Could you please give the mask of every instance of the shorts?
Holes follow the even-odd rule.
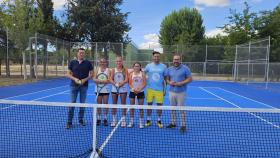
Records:
[[[129,97],[129,98],[134,99],[136,97],[139,99],[144,99],[145,97],[144,90],[143,92],[137,93],[137,94],[133,92],[130,92]]]
[[[156,91],[148,88],[147,91],[146,102],[148,103],[152,103],[155,98],[155,102],[158,104],[162,104],[163,102],[163,97],[164,99],[163,95],[163,91]]]
[[[101,96],[105,96],[110,94],[108,93],[99,93],[98,95]],[[97,94],[95,91],[96,96]]]
[[[173,92],[169,92],[169,101],[171,106],[184,106],[185,104],[186,97],[186,93],[184,92],[177,93]]]
[[[118,93],[121,94],[127,94],[127,92],[120,92],[122,93]],[[116,94],[117,96],[117,92],[111,92],[112,94]]]

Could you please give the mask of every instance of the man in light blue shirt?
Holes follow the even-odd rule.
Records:
[[[187,84],[191,82],[192,80],[191,72],[188,67],[182,64],[181,63],[181,56],[177,54],[173,56],[173,66],[168,68],[165,73],[166,80],[169,85],[170,85],[169,94],[169,101],[171,106],[184,106],[185,104],[186,92],[187,88]],[[184,133],[186,130],[186,115],[185,111],[181,111],[181,125],[180,132]],[[172,118],[171,123],[166,127],[169,128],[175,128],[176,126],[176,111],[172,111],[171,118]]]
[[[163,104],[164,97],[163,93],[164,85],[164,71],[165,73],[167,66],[161,63],[160,62],[160,53],[155,51],[153,53],[153,62],[149,64],[145,67],[145,72],[147,76],[147,85],[146,100],[148,104],[148,105],[152,105],[154,100],[155,100],[156,104],[160,106]],[[147,127],[152,125],[151,117],[152,111],[153,110],[149,109],[147,111],[147,121],[145,125]],[[163,126],[161,122],[161,116],[162,112],[161,110],[157,110],[158,119],[157,121],[157,125],[159,128],[163,128]]]

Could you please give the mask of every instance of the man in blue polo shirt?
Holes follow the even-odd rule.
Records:
[[[93,71],[93,67],[90,61],[86,60],[85,57],[85,51],[83,48],[79,48],[78,51],[77,55],[77,59],[75,59],[70,62],[68,66],[68,71],[66,75],[67,77],[71,79],[70,87],[71,101],[73,103],[75,103],[77,98],[79,92],[80,98],[80,103],[85,103],[86,98],[87,94],[88,84],[88,80],[92,78]],[[69,107],[68,112],[68,119],[66,127],[68,129],[72,127],[72,121],[74,113],[74,107]],[[85,110],[84,107],[80,107],[79,116],[78,115],[79,123],[81,126],[85,126],[85,123],[83,119]]]
[[[187,85],[187,84],[191,82],[192,78],[191,73],[188,67],[182,64],[181,63],[181,56],[177,54],[173,56],[173,66],[168,68],[165,72],[166,82],[170,85],[169,94],[169,101],[171,106],[184,106],[185,104]],[[180,132],[183,133],[186,131],[186,115],[185,111],[181,111],[181,123]],[[171,116],[171,123],[166,127],[169,128],[175,128],[176,126],[176,111],[172,111]]]

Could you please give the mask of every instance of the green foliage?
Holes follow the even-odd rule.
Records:
[[[40,15],[41,19],[41,24],[42,24],[39,30],[38,29],[38,33],[50,35],[48,36],[54,36],[55,32],[56,20],[54,20],[53,15],[53,4],[52,0],[37,0],[38,6],[38,14]]]
[[[234,45],[236,44],[240,44],[248,42],[248,41],[257,37],[257,24],[259,23],[258,21],[257,14],[250,11],[250,8],[247,2],[244,2],[245,8],[242,12],[243,13],[237,13],[236,10],[230,10],[230,14],[232,14],[227,18],[229,19],[229,23],[224,25],[224,26],[220,28],[224,29],[224,32],[228,34],[228,39],[230,44]]]
[[[259,30],[260,37],[265,37],[270,36],[271,38],[271,48],[270,61],[280,61],[280,5],[279,5],[272,11],[266,11],[262,12],[262,16],[258,19],[260,19],[260,23]]]
[[[122,0],[116,0],[112,1],[106,0],[82,0],[84,1],[76,0],[68,0],[68,8],[67,12],[68,20],[66,25],[69,29],[68,25],[72,29],[71,33],[75,33],[74,40],[77,41],[84,41],[93,42],[100,41],[107,42],[105,41],[116,42],[123,42],[127,43],[130,39],[125,34],[130,30],[130,26],[126,22],[126,20],[128,13],[122,13],[118,7],[118,6],[122,4]]]
[[[171,45],[178,44],[191,45],[199,43],[203,38],[203,37],[205,30],[204,26],[202,26],[203,21],[201,16],[197,10],[195,9],[184,8],[178,11],[174,11],[169,15],[165,17],[161,24],[160,29],[160,36],[159,40],[161,45]]]

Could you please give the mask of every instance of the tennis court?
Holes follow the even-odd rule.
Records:
[[[280,93],[233,82],[195,81],[188,86],[188,96],[186,100],[187,108],[187,133],[181,134],[178,127],[171,129],[164,128],[160,130],[156,125],[156,113],[153,109],[153,126],[142,129],[139,129],[138,123],[138,109],[135,113],[135,126],[132,128],[111,127],[97,126],[96,133],[96,146],[101,152],[97,155],[100,157],[276,157],[280,157],[280,114],[279,110],[280,104]],[[23,102],[22,105],[11,103],[7,103],[1,102],[0,111],[0,157],[89,157],[92,150],[93,136],[93,108],[89,106],[95,102],[94,85],[90,82],[87,99],[85,118],[86,126],[82,127],[78,126],[77,117],[78,109],[75,110],[75,116],[73,120],[73,127],[69,130],[65,129],[67,118],[67,107],[70,100],[69,87],[69,79],[62,78],[15,86],[4,87],[0,88],[1,93],[0,98],[4,100],[24,101],[33,101],[32,105],[26,104],[29,102]],[[165,127],[170,123],[170,113],[172,109],[166,107],[163,111],[162,121]],[[164,105],[168,105],[168,95],[165,95]],[[118,116],[120,120],[121,109],[118,109]],[[179,113],[177,119],[179,125],[180,120]],[[45,102],[55,102],[54,105]],[[109,121],[111,121],[111,115],[109,115]],[[109,103],[112,103],[110,96]],[[144,118],[147,115],[145,110]],[[129,100],[127,97],[127,102],[129,105]],[[79,104],[75,106],[83,106]]]

